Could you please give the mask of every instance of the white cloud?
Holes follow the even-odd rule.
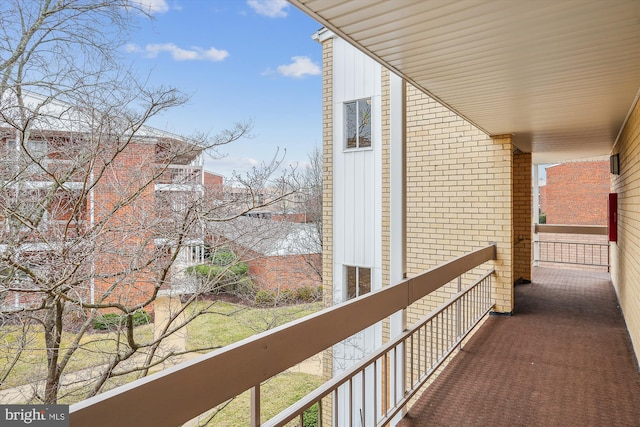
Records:
[[[251,171],[255,167],[259,167],[261,163],[259,160],[249,157],[222,157],[224,158],[206,160],[204,163],[204,169],[214,173],[219,174],[229,179],[235,174],[243,175]]]
[[[310,58],[306,56],[294,56],[292,59],[293,63],[286,65],[281,65],[277,67],[277,72],[286,77],[301,78],[310,75],[319,75],[321,72],[320,66],[312,62]]]
[[[128,53],[133,53],[140,52],[141,50],[139,46],[135,44],[131,43],[125,45],[125,51]]]
[[[143,9],[149,13],[165,13],[169,10],[169,6],[165,0],[134,0],[134,2],[140,5]]]
[[[287,16],[287,11],[286,9],[290,6],[286,0],[247,0],[247,4],[258,14],[273,18],[279,18]]]
[[[222,61],[230,55],[227,50],[219,50],[215,48],[204,49],[199,47],[193,47],[189,49],[183,49],[172,43],[165,43],[163,44],[149,44],[142,48],[134,44],[129,44],[125,46],[125,50],[129,53],[144,52],[145,56],[152,58],[156,57],[162,52],[166,52],[170,54],[175,61],[191,61],[195,60],[200,61],[205,60],[215,62]]]

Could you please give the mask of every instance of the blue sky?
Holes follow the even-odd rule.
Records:
[[[191,96],[188,104],[153,119],[149,125],[182,135],[189,135],[199,132],[215,134],[239,121],[253,120],[252,138],[240,140],[222,148],[225,158],[220,160],[207,159],[205,165],[207,170],[229,177],[234,170],[240,173],[271,159],[279,148],[281,153],[286,150],[285,164],[304,164],[313,148],[321,145],[321,45],[310,38],[321,26],[284,0],[136,0],[150,9],[155,19],[140,22],[139,28],[132,32],[130,42],[124,49],[127,58],[142,77],[150,73],[149,84],[154,85],[171,85]]]

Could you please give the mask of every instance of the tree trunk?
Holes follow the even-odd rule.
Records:
[[[44,399],[44,404],[56,404],[60,385],[61,371],[58,364],[62,331],[62,313],[65,306],[59,301],[47,301],[50,306],[45,316],[44,322],[45,336],[45,340],[47,348],[47,374]],[[53,300],[50,296],[48,299]]]

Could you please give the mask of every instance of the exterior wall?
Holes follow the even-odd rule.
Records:
[[[323,103],[322,107],[323,115],[323,223],[323,284],[324,302],[327,307],[333,305],[333,203],[334,199],[333,194],[334,185],[333,174],[333,52],[333,37],[323,41],[323,62],[322,66],[323,72]],[[329,377],[332,376],[331,360],[324,362],[325,374],[329,369]]]
[[[322,42],[322,52],[323,61],[322,65],[323,75],[322,87],[323,99],[322,103],[323,141],[323,204],[322,208],[323,238],[322,266],[323,270],[323,295],[324,305],[328,307],[333,304],[333,189],[333,95],[333,37]],[[330,379],[333,375],[333,356],[331,348],[324,351],[322,364],[323,378]],[[333,412],[333,403],[332,398],[327,398],[322,402],[324,407],[322,425],[332,426]]]
[[[203,176],[205,192],[211,197],[215,199],[222,200],[223,198],[223,177],[212,173],[207,171],[203,171]]]
[[[527,280],[531,280],[532,251],[532,221],[533,217],[532,208],[532,158],[531,153],[515,153],[513,159],[513,213],[514,271],[513,276],[515,280],[522,279]]]
[[[317,273],[321,267],[321,254],[312,254],[308,255],[298,255],[263,257],[248,261],[249,268],[249,272],[258,288],[259,289],[269,289],[277,291],[281,291],[287,289],[296,289],[302,287],[309,286],[315,288],[322,285],[322,281],[320,277]]]
[[[538,214],[542,214],[547,212],[548,208],[548,203],[547,186],[546,184],[539,187],[539,210]]]
[[[95,284],[96,300],[107,294],[109,287],[116,286],[105,301],[115,301],[124,305],[137,304],[147,299],[153,292],[155,283],[153,279],[152,265],[145,268],[138,268],[147,264],[148,258],[154,255],[154,243],[151,225],[155,223],[155,198],[152,177],[155,158],[155,150],[149,150],[149,145],[142,143],[130,143],[126,148],[108,168],[102,179],[96,185],[94,195],[95,204],[94,213],[95,224],[105,223],[104,230],[95,241],[101,255],[95,262],[95,272],[106,279],[96,279]],[[142,193],[131,202],[124,202],[142,188]],[[113,208],[122,204],[116,213],[112,213]],[[143,188],[144,183],[150,184]]]
[[[407,251],[407,274],[411,276],[494,241],[498,247],[498,259],[495,263],[497,276],[494,286],[494,297],[497,303],[496,312],[511,312],[513,308],[512,233],[512,150],[511,137],[507,135],[492,138],[411,85],[407,85],[406,149],[407,201],[406,221]],[[409,311],[409,322],[415,320],[455,293],[455,286],[441,288],[428,300],[419,303]]]
[[[342,184],[333,188],[333,232],[335,237],[333,242],[334,290],[334,303],[343,302],[346,296],[341,273],[344,265],[372,268],[372,290],[379,289],[382,282],[381,249],[379,240],[381,235],[381,148],[383,144],[381,133],[381,66],[341,39],[336,39],[333,44],[334,60],[334,90],[333,99],[334,121],[333,177]],[[344,128],[344,102],[367,98],[371,99],[371,147],[356,149],[346,149],[343,142]]]
[[[390,144],[386,142],[390,141],[390,96],[389,71],[384,69],[382,74],[381,85],[382,103],[381,107],[382,139],[385,143],[383,144],[382,151],[382,223],[381,249],[382,253],[382,282],[385,286],[392,285],[390,274],[391,262],[391,187],[390,176],[391,172],[390,168],[391,150]],[[383,322],[382,335],[382,339],[385,343],[389,341],[391,337],[389,320],[388,319]]]
[[[497,272],[494,284],[494,294],[499,312],[511,312],[513,308],[513,165],[511,136],[489,136],[409,84],[402,88],[404,111],[404,148],[390,146],[392,109],[389,71],[382,69],[374,74],[363,75],[367,68],[361,64],[372,60],[359,53],[352,57],[354,49],[341,40],[330,38],[323,41],[324,203],[323,285],[327,304],[339,300],[341,264],[353,261],[356,266],[372,262],[377,279],[386,284],[391,281],[392,211],[392,157],[399,155],[406,159],[403,183],[406,192],[405,229],[406,270],[409,277],[492,242],[498,243],[498,260],[494,262]],[[339,144],[342,129],[339,123],[343,101],[365,97],[374,96],[374,122],[381,127],[373,142],[381,145],[379,154],[380,165],[364,158],[349,162]],[[350,199],[363,196],[343,189],[364,175],[376,180],[377,167],[380,172],[380,183],[357,190],[368,191],[375,197],[373,210],[358,210],[357,202]],[[421,317],[455,291],[451,286],[435,295],[416,304],[407,311],[407,323]],[[325,356],[325,378],[333,375],[334,350]],[[362,223],[353,223],[351,231],[342,218],[355,211],[362,212],[355,217]],[[366,224],[366,214],[381,224],[364,226],[371,235],[358,234],[357,229]],[[529,156],[528,190],[521,199],[531,199],[531,164]],[[390,322],[385,322],[385,340],[389,337]],[[331,425],[331,411],[327,411],[326,424]],[[526,220],[531,231],[531,207]],[[353,240],[362,243],[359,251],[353,246]],[[365,87],[373,87],[373,95],[366,92]],[[353,75],[363,77],[353,81]]]
[[[547,175],[545,211],[548,224],[599,225],[607,225],[607,196],[610,190],[609,161],[589,161],[587,162],[570,162],[547,167],[546,171]]]
[[[333,151],[332,162],[334,182],[340,182],[333,189],[333,302],[338,303],[347,301],[347,290],[345,266],[356,266],[370,269],[370,290],[374,291],[382,288],[382,268],[380,239],[382,223],[381,202],[381,154],[383,142],[381,132],[381,80],[382,66],[341,39],[334,39],[333,44]],[[333,346],[333,372],[338,373],[351,367],[382,344],[382,323],[377,323]],[[370,147],[349,148],[346,144],[345,102],[368,99],[370,125]],[[338,400],[342,402],[341,406],[345,408],[350,394],[344,385],[338,395]],[[353,416],[340,410],[335,421],[340,426]],[[373,396],[373,389],[367,389],[364,394]],[[358,382],[363,379],[356,379],[354,387],[359,388]]]
[[[640,162],[640,103],[637,103],[632,111],[615,147],[613,153],[620,153],[620,175],[612,175],[612,191],[618,194],[618,242],[611,242],[611,275],[625,319],[633,345],[636,356],[640,357],[640,240]]]
[[[271,219],[277,221],[284,221],[298,223],[304,223],[308,222],[308,218],[306,214],[302,213],[288,214],[277,213],[271,215]]]

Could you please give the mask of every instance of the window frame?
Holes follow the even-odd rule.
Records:
[[[373,269],[369,267],[350,265],[343,265],[344,284],[343,297],[343,301],[347,301],[367,294],[372,291],[373,283]],[[350,277],[350,269],[354,269],[355,276],[355,280],[354,284],[355,294],[351,294]],[[368,278],[367,286],[363,292],[361,288],[363,278]]]
[[[343,149],[346,151],[373,150],[372,125],[372,97],[366,97],[343,102],[343,117],[344,121],[343,142]],[[368,114],[368,116],[362,114],[361,105],[368,105]],[[348,111],[351,105],[355,105],[355,112]],[[368,119],[368,123],[361,123],[363,118]],[[355,130],[355,135],[351,136],[349,134]],[[349,139],[355,139],[354,143],[350,143]],[[366,130],[365,134],[361,134],[362,129]],[[352,119],[355,119],[355,123],[351,124]],[[350,119],[353,114],[354,118]],[[365,140],[366,144],[362,143]]]

